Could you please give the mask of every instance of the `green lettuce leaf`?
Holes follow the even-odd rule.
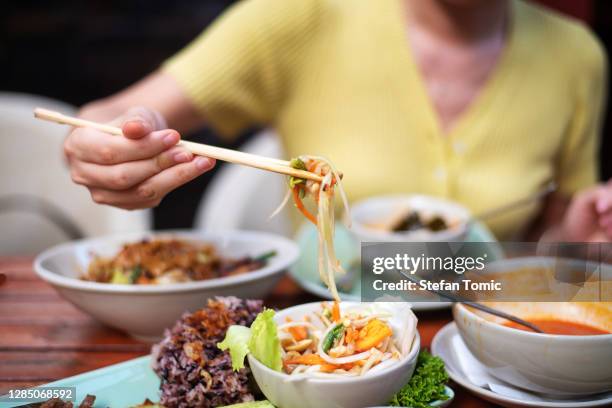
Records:
[[[277,371],[281,371],[282,367],[281,352],[281,348],[277,333],[277,327],[274,321],[274,311],[271,309],[267,309],[257,315],[250,328],[237,325],[230,326],[223,341],[216,345],[222,350],[229,350],[233,369],[238,370],[244,367],[244,359],[249,352],[260,362],[270,368]]]
[[[271,309],[266,309],[257,316],[251,327],[251,337],[249,341],[248,348],[250,352],[259,362],[276,371],[282,371],[281,347],[277,332],[277,326],[273,319],[275,312]]]
[[[223,341],[216,345],[223,351],[229,349],[233,369],[238,370],[244,367],[244,360],[249,351],[248,343],[251,336],[251,330],[245,326],[235,325],[229,326],[229,328]]]

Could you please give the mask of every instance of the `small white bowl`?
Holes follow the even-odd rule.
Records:
[[[470,211],[457,203],[435,197],[422,195],[392,195],[388,196],[375,197],[358,202],[351,207],[352,230],[357,239],[362,242],[438,242],[463,241],[467,235],[467,228],[470,217]],[[396,213],[408,208],[427,216],[439,215],[452,225],[446,230],[436,232],[423,229],[412,231],[400,232],[384,231],[371,226],[383,223]]]
[[[393,395],[397,392],[409,381],[415,368],[420,347],[420,338],[417,332],[408,355],[396,363],[377,371],[371,371],[363,376],[322,378],[318,377],[305,377],[301,376],[296,379],[287,374],[275,371],[262,364],[249,354],[248,359],[251,370],[258,385],[266,397],[271,403],[280,408],[298,408],[345,407],[349,408],[367,407],[387,404]],[[292,307],[276,313],[275,320],[278,324],[284,323],[286,318],[290,317],[294,320],[301,320],[304,315],[320,310],[320,302],[315,302]],[[357,302],[341,302],[341,308],[359,307],[364,305]],[[396,307],[401,307],[402,303],[397,303]]]
[[[256,299],[267,295],[286,271],[297,259],[299,251],[295,243],[283,237],[269,233],[239,231],[209,232],[186,230],[178,230],[159,233],[133,233],[76,241],[60,245],[44,251],[35,259],[34,268],[40,277],[51,284],[64,297],[80,309],[109,326],[125,331],[134,337],[148,341],[156,341],[161,337],[165,328],[170,327],[185,311],[194,311],[204,306],[209,298],[216,296],[233,296]],[[258,270],[235,276],[200,281],[161,285],[127,285],[92,282],[79,279],[80,275],[86,270],[94,255],[113,257],[125,243],[136,242],[145,238],[152,239],[173,238],[213,244],[223,256],[237,258],[248,255],[255,256],[274,250],[278,253],[269,260],[266,266]]]
[[[565,398],[612,391],[612,334],[580,336],[540,334],[503,326],[504,320],[469,308],[461,304],[454,304],[453,313],[460,335],[471,352],[487,369],[492,375],[513,385],[530,391],[557,397]],[[556,316],[560,318],[573,316],[568,320],[603,328],[610,330],[611,322],[612,308],[607,307],[607,317],[585,310],[590,306],[585,303],[542,302],[538,303],[514,302],[488,302],[487,305],[524,318],[535,318],[539,316]],[[589,305],[596,308],[604,305]]]

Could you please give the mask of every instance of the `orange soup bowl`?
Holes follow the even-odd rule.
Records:
[[[583,325],[590,327],[593,331],[606,334],[572,335],[566,334],[542,334],[508,326],[507,320],[493,316],[458,303],[453,306],[454,319],[463,340],[473,355],[487,368],[491,375],[525,390],[558,397],[571,397],[612,391],[612,302],[591,303],[587,302],[483,302],[487,305],[535,323],[544,322],[543,329],[556,329],[546,322],[561,326],[567,321],[566,329],[573,331]]]

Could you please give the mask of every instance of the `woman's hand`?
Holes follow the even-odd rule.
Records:
[[[561,231],[562,238],[567,241],[582,242],[608,242],[612,241],[612,180],[607,183],[577,193],[572,200],[565,214]]]
[[[75,128],[64,141],[64,151],[69,164],[73,181],[88,188],[95,202],[127,209],[147,208],[156,206],[167,193],[211,169],[216,164],[213,159],[202,157],[194,157],[188,150],[176,145],[180,139],[179,132],[167,128],[162,115],[146,108],[139,107],[130,109],[122,116],[110,123],[121,126],[125,137],[110,135],[96,130],[85,128]]]

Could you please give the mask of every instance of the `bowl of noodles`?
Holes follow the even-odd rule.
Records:
[[[249,366],[259,387],[267,399],[276,406],[298,408],[310,408],[326,406],[373,406],[386,404],[410,379],[415,367],[420,347],[420,339],[416,329],[417,321],[409,306],[405,303],[316,302],[292,307],[282,310],[274,315],[280,347],[280,358],[276,364],[270,364],[269,353],[259,354],[252,352],[248,355]],[[257,334],[261,340],[265,336],[260,330]]]
[[[109,236],[66,243],[44,251],[36,258],[34,266],[38,275],[53,286],[61,295],[83,311],[105,324],[124,331],[137,338],[153,341],[161,336],[164,328],[169,327],[185,312],[200,309],[211,297],[233,295],[245,298],[262,298],[269,294],[283,274],[297,259],[299,251],[295,243],[278,235],[260,232],[235,231],[215,232],[176,230],[162,233],[137,233]]]

